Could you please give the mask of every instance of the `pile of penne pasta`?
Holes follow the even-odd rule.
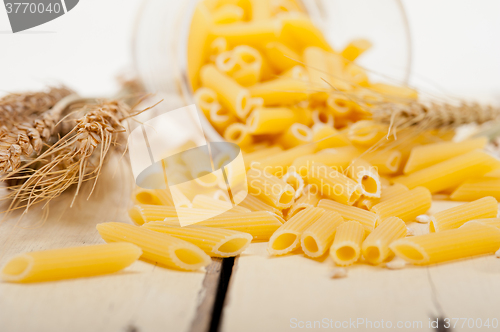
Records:
[[[354,39],[339,53],[331,47],[322,33],[306,14],[299,2],[292,0],[203,0],[198,3],[192,21],[188,43],[188,74],[196,103],[213,126],[227,141],[235,143],[246,150],[254,150],[258,145],[275,144],[286,149],[319,140],[346,130],[366,132],[371,123],[361,124],[349,130],[351,124],[370,117],[370,107],[375,103],[381,101],[407,102],[417,99],[417,92],[406,87],[370,82],[367,72],[353,62],[372,46],[366,39]],[[360,142],[370,138],[359,137]]]
[[[484,150],[487,140],[481,137],[455,142],[451,131],[423,131],[407,137],[402,144],[373,149],[388,133],[388,127],[368,119],[370,102],[381,100],[405,101],[418,98],[414,90],[369,82],[366,72],[352,62],[371,45],[365,40],[352,41],[341,53],[335,52],[295,0],[203,0],[196,8],[189,38],[188,66],[197,104],[217,130],[229,141],[242,147],[246,170],[247,190],[225,194],[225,181],[212,176],[210,181],[199,181],[200,187],[189,189],[189,183],[180,190],[136,188],[129,214],[134,224],[110,222],[97,225],[98,233],[108,244],[21,254],[11,259],[0,271],[0,279],[13,282],[32,282],[94,275],[119,271],[139,258],[174,269],[197,270],[208,265],[211,257],[231,257],[241,254],[252,241],[268,241],[268,255],[301,254],[313,258],[329,255],[335,265],[343,267],[359,262],[377,265],[388,264],[395,256],[408,263],[419,265],[433,264],[462,258],[495,253],[500,247],[500,222],[497,202],[500,198],[500,161]],[[180,165],[170,165],[178,179],[198,179],[195,161],[179,158]],[[434,198],[469,202],[433,215],[427,215]],[[415,235],[406,224],[415,221],[429,225],[427,234]]]

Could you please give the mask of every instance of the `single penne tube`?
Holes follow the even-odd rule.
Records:
[[[329,87],[327,82],[332,79],[329,74],[329,70],[325,52],[319,47],[310,46],[305,48],[303,55],[304,63],[307,69],[309,75],[310,81],[314,90],[323,90]],[[327,93],[323,91],[324,99],[325,101],[328,97]]]
[[[298,197],[288,211],[287,210],[286,218],[289,219],[299,212],[307,208],[312,207],[316,207],[318,203],[322,198],[319,192],[312,187],[311,185],[307,185],[304,189],[302,194]]]
[[[141,258],[150,261],[159,263],[167,267],[186,270],[197,270],[211,263],[210,257],[198,247],[190,243],[168,235],[155,232],[145,228],[127,224],[115,222],[97,224],[96,228],[103,239],[107,242],[125,242],[132,243],[142,249],[142,254]]]
[[[373,197],[378,198],[381,194],[381,184],[379,175],[376,169],[370,164],[361,158],[357,158],[351,163],[347,169],[348,176],[359,184],[362,193],[364,197]]]
[[[380,218],[382,220],[394,216],[399,218],[406,222],[414,220],[417,216],[425,214],[431,206],[432,198],[430,191],[424,187],[416,187],[416,188],[392,198],[379,203],[372,207],[371,211],[376,213]]]
[[[323,209],[315,208],[308,208],[298,213],[277,229],[273,234],[269,240],[267,250],[270,255],[282,255],[290,252],[296,249],[300,246],[300,238],[303,232],[311,225],[323,215],[324,211]]]
[[[326,102],[327,107],[336,117],[341,118],[345,118],[351,114],[353,102],[346,96],[340,93],[331,93],[328,98]]]
[[[135,224],[140,225],[153,221],[160,221],[166,218],[177,218],[179,213],[184,217],[189,218],[190,216],[197,217],[209,215],[213,215],[213,209],[207,209],[180,207],[167,206],[151,205],[134,205],[129,211],[129,215]]]
[[[399,101],[412,100],[418,98],[418,92],[410,87],[400,85],[396,86],[383,83],[375,83],[370,85],[370,88],[373,92],[381,94],[384,98]]]
[[[244,10],[240,7],[236,5],[231,4],[227,4],[222,6],[215,10],[212,14],[213,22],[216,24],[228,24],[238,22],[243,20],[244,16]]]
[[[399,150],[386,149],[382,150],[368,153],[362,155],[362,158],[369,162],[373,166],[377,168],[378,174],[383,175],[391,175],[395,173],[399,170],[401,164],[402,158],[402,154]]]
[[[390,249],[399,257],[410,263],[417,265],[425,265],[439,263],[464,258],[495,253],[500,246],[500,229],[496,227],[479,222],[473,222],[471,221],[457,229],[453,229],[440,232],[403,238],[396,241],[390,245]]]
[[[11,258],[0,270],[0,281],[25,283],[30,282],[40,282],[74,278],[95,276],[117,272],[125,268],[134,262],[142,255],[142,251],[138,246],[128,243],[114,243],[88,246],[65,248],[50,250],[29,252],[17,255]]]
[[[301,248],[306,255],[310,257],[320,257],[329,249],[333,241],[337,227],[341,225],[345,220],[338,213],[330,211],[325,211],[322,216],[318,219],[301,234]]]
[[[307,144],[311,142],[313,137],[312,130],[307,126],[303,124],[299,123],[294,123],[278,138],[277,142],[287,149],[297,146]]]
[[[251,20],[254,21],[263,21],[267,20],[271,18],[271,4],[269,0],[250,0],[251,6]]]
[[[357,65],[354,63],[348,63],[344,69],[344,74],[346,78],[347,82],[353,85],[364,87],[368,87],[370,85],[369,78],[366,71],[362,67]],[[369,115],[367,109],[364,107],[359,107],[355,110],[362,114]]]
[[[288,129],[296,120],[296,115],[294,111],[289,108],[281,107],[266,108],[260,107],[253,110],[247,119],[247,126],[250,132],[255,135],[260,134],[278,134]]]
[[[483,219],[477,219],[471,220],[465,223],[464,225],[470,223],[476,223],[476,222],[499,228],[500,228],[500,218],[485,218]]]
[[[266,147],[266,148],[243,154],[243,157],[245,161],[247,168],[249,168],[251,163],[253,162],[257,162],[268,157],[270,157],[274,155],[283,151],[282,147],[278,145],[272,145],[274,146]]]
[[[277,42],[271,42],[265,45],[264,52],[272,67],[273,66],[277,71],[282,72],[288,70],[296,66],[302,62],[302,58],[299,53],[296,52],[287,46],[281,43]]]
[[[278,40],[288,45],[296,45],[300,49],[304,49],[307,47],[312,46],[319,47],[326,51],[331,52],[333,51],[331,47],[320,30],[316,27],[308,16],[301,13],[293,12],[291,13],[284,13],[279,16],[279,19],[282,25]]]
[[[210,117],[210,111],[214,108],[219,108],[220,104],[218,103],[217,94],[211,89],[205,87],[201,87],[195,92],[194,97],[195,102],[205,115],[206,117]]]
[[[362,54],[368,50],[372,47],[372,43],[368,40],[359,38],[361,39],[355,39],[349,42],[349,44],[342,50],[341,54],[344,58],[350,62],[354,61],[355,60]]]
[[[360,153],[359,150],[353,147],[341,147],[328,150],[322,150],[314,154],[304,154],[296,158],[293,162],[292,166],[296,172],[302,175],[300,176],[306,177],[311,165],[318,163],[328,166],[342,173],[351,163],[355,158],[359,157]]]
[[[255,164],[255,167],[266,170],[269,173],[279,177],[283,176],[287,172],[289,167],[293,164],[296,159],[301,156],[308,155],[314,152],[316,148],[314,144],[307,144],[303,145],[300,145],[282,152],[266,158],[262,160]],[[293,170],[297,171],[297,167]]]
[[[381,222],[375,230],[370,234],[367,237],[364,241],[362,247],[362,253],[366,261],[372,264],[380,264],[391,256],[392,253],[389,248],[389,245],[396,240],[405,237],[407,232],[407,228],[405,222],[396,217],[389,217]]]
[[[244,200],[236,198],[236,200],[241,202],[237,206],[242,207],[254,212],[261,211],[267,211],[275,214],[279,216],[279,217],[283,217],[283,214],[281,210],[270,205],[264,202],[258,198],[252,195],[248,195],[246,192],[242,192],[235,195],[237,197],[244,194],[245,196]]]
[[[461,184],[459,187],[454,190],[450,197],[452,200],[461,201],[470,201],[478,199],[485,196],[491,196],[500,201],[500,178],[486,177],[486,174],[485,177],[474,179],[470,179]]]
[[[410,189],[412,189],[418,186],[423,186],[429,189],[433,194],[450,188],[455,188],[473,175],[479,177],[495,169],[500,168],[500,162],[498,159],[484,151],[474,150],[431,166],[412,173],[408,175],[398,177],[393,179],[394,182],[403,184]]]
[[[333,87],[334,90],[339,91],[347,91],[352,89],[352,87],[349,83],[345,76],[345,70],[344,72],[345,64],[345,60],[340,54],[329,52],[325,56],[327,63],[329,76],[327,80],[329,87]]]
[[[280,77],[268,81],[262,82],[248,88],[252,97],[263,98],[265,106],[279,106],[296,104],[309,98],[311,88],[310,83],[299,79],[284,77]]]
[[[221,107],[211,109],[209,116],[209,119],[211,123],[214,127],[219,133],[223,133],[228,126],[233,123],[237,121],[235,116],[225,109]]]
[[[337,227],[333,243],[330,249],[330,256],[337,266],[347,266],[353,264],[359,260],[361,253],[361,247],[365,234],[365,229],[358,221],[346,221]]]
[[[249,131],[248,127],[241,123],[234,123],[229,125],[224,132],[224,139],[229,142],[236,144],[242,147],[250,146],[253,142],[253,138]]]
[[[337,130],[331,126],[319,125],[321,126],[314,125],[312,129],[313,131],[313,142],[316,142],[317,150],[321,150],[330,148],[343,147],[352,145],[345,135]]]
[[[134,191],[132,195],[132,199],[135,204],[161,205],[163,205],[162,204],[155,191],[156,190],[150,189],[146,189],[138,187],[134,190]]]
[[[216,228],[233,230],[251,234],[255,240],[267,241],[272,235],[284,222],[282,218],[272,212],[266,211],[258,211],[260,212],[240,213],[225,213],[196,223],[196,226],[214,227]],[[167,218],[162,221],[151,222],[151,226],[156,225],[168,225],[179,226],[179,220],[176,218]]]
[[[404,173],[407,174],[417,171],[460,155],[477,149],[483,149],[488,140],[485,136],[476,138],[460,142],[443,142],[416,146],[412,149],[404,168]]]
[[[233,212],[250,212],[250,210],[240,206],[233,206],[232,203],[216,199],[212,197],[199,194],[201,195],[196,195],[193,199],[192,204],[192,208],[197,209],[218,210],[222,212],[228,211]]]
[[[221,37],[225,38],[230,46],[243,45],[248,45],[260,49],[270,42],[277,41],[277,37],[280,27],[280,22],[273,20],[265,20],[267,21],[243,22],[237,22],[232,24],[218,25],[213,26],[211,30],[211,35],[215,37]]]
[[[312,112],[312,117],[314,126],[325,126],[333,128],[334,124],[334,119],[333,114],[329,113],[327,109],[323,108],[318,108],[313,111]]]
[[[293,204],[295,193],[293,187],[277,177],[270,174],[264,170],[251,168],[247,173],[248,193],[257,197],[266,203],[278,209],[285,209],[289,207]]]
[[[209,46],[208,57],[210,61],[215,62],[217,57],[218,56],[223,53],[228,51],[229,49],[228,44],[226,39],[222,37],[217,37],[211,42]]]
[[[368,147],[374,145],[387,135],[388,128],[371,120],[361,120],[351,125],[348,130],[347,135],[350,141],[354,143],[359,145]]]
[[[480,199],[445,210],[436,213],[430,217],[430,221],[429,228],[430,232],[439,232],[451,229],[456,229],[466,222],[474,219],[495,218],[498,213],[498,203],[496,199],[492,197],[485,197]]]
[[[213,24],[212,16],[210,11],[204,3],[199,3],[195,8],[192,16],[187,43],[187,73],[192,90],[195,92],[200,85],[199,78],[199,73],[200,69],[203,65],[208,57],[208,51],[211,39],[210,34]]]
[[[395,185],[387,186],[381,189],[381,194],[380,198],[364,198],[360,200],[358,206],[370,210],[374,206],[379,203],[387,200],[391,198],[399,196],[399,195],[409,191],[407,187],[401,184],[396,183]]]
[[[204,86],[211,89],[216,92],[220,102],[224,107],[231,111],[234,115],[240,119],[245,119],[250,111],[250,95],[249,91],[236,82],[234,79],[221,72],[212,64],[204,65],[200,72],[201,81]]]
[[[313,163],[309,168],[307,175],[307,179],[308,183],[316,187],[322,195],[343,204],[352,205],[360,198],[361,192],[359,189],[359,185],[353,180],[324,164],[318,163]]]
[[[205,253],[212,257],[233,257],[238,255],[246,249],[251,242],[253,237],[249,233],[245,233],[237,231],[224,229],[218,229],[213,227],[209,227],[194,225],[184,227],[152,224],[144,224],[142,227],[153,231],[169,235],[191,243],[202,249]]]
[[[303,178],[299,174],[292,170],[288,170],[288,171],[281,179],[286,183],[290,185],[294,188],[295,192],[295,198],[297,198],[301,196],[305,185]]]
[[[367,233],[371,233],[379,222],[379,216],[372,212],[368,211],[352,206],[350,206],[327,199],[323,199],[318,202],[317,206],[324,209],[328,211],[333,211],[338,213],[346,220],[353,220],[359,222],[363,226]]]

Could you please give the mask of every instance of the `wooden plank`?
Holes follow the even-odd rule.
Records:
[[[197,306],[212,290],[203,287],[205,273],[201,271],[192,273],[166,269],[140,261],[120,273],[106,276],[23,285],[19,284],[0,283],[0,331],[45,331],[49,332],[108,331],[189,331],[197,311]],[[18,215],[12,215],[0,225],[0,265],[4,264],[8,258],[21,252],[98,243],[103,243],[95,228],[96,224],[108,221],[129,221],[125,208],[130,202],[131,176],[119,170],[113,178],[113,171],[103,175],[102,180],[90,200],[86,200],[89,188],[77,200],[73,208],[67,207],[72,198],[70,194],[56,200],[50,204],[50,214],[46,221],[42,222],[42,211],[35,209],[29,213],[18,223]],[[209,275],[216,276],[217,271],[212,271]]]
[[[429,323],[431,318],[442,316],[450,318],[469,318],[486,320],[499,319],[500,293],[500,261],[491,256],[478,258],[430,267],[407,267],[401,270],[393,270],[361,264],[350,267],[348,277],[341,279],[331,279],[330,275],[333,264],[329,257],[322,260],[307,259],[303,254],[288,255],[271,259],[266,252],[267,243],[254,243],[239,258],[235,266],[223,314],[222,332],[238,332],[266,331],[275,332],[297,330],[304,324],[304,330],[309,322],[317,327],[334,329],[336,324],[342,324],[346,327],[363,331],[375,329],[379,324],[392,324],[392,328],[402,321],[402,331],[430,331]],[[434,202],[432,213],[460,204],[456,202]],[[411,224],[419,234],[428,225]],[[458,326],[453,331],[472,330]]]

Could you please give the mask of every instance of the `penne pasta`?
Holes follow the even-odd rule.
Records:
[[[295,194],[295,190],[287,183],[263,170],[251,168],[247,173],[248,189],[249,193],[257,197],[266,203],[278,209],[284,209],[290,207],[293,203]]]
[[[252,13],[251,17],[252,21],[260,21],[267,20],[271,18],[271,1],[267,0],[250,0],[251,4]]]
[[[358,183],[362,193],[364,197],[373,197],[378,198],[381,194],[381,185],[380,178],[377,171],[374,167],[364,160],[360,158],[356,158],[350,165],[347,170],[347,173],[349,177]]]
[[[321,199],[321,196],[318,191],[314,189],[311,185],[307,185],[304,189],[302,194],[297,198],[288,211],[286,216],[288,220],[299,212],[307,208],[312,207],[316,207],[318,203]]]
[[[204,3],[199,3],[194,10],[194,11],[190,26],[187,47],[187,72],[192,90],[196,91],[200,84],[199,75],[199,71],[208,57],[207,55],[210,41],[209,35],[212,28],[213,23],[210,11]]]
[[[200,71],[201,82],[206,87],[211,89],[217,93],[220,103],[237,117],[241,119],[245,119],[250,111],[250,95],[249,91],[240,85],[233,79],[220,71],[213,65],[209,64],[202,67]]]
[[[228,202],[216,199],[209,196],[203,195],[196,195],[192,202],[192,208],[196,209],[217,210],[223,212],[239,212],[243,213],[246,212],[250,212],[250,210],[240,206],[233,206],[231,202]]]
[[[361,252],[361,247],[365,234],[365,229],[358,221],[346,221],[337,227],[333,243],[330,249],[330,256],[337,266],[346,266],[354,264],[360,258]]]
[[[252,240],[252,235],[238,231],[193,225],[184,227],[153,224],[144,224],[142,227],[153,231],[169,235],[182,240],[189,242],[203,250],[206,254],[212,257],[233,257],[238,255],[246,249]]]
[[[278,138],[277,142],[281,144],[285,148],[287,149],[312,142],[313,135],[311,129],[307,126],[300,123],[294,123]]]
[[[308,144],[304,145],[300,145],[269,157],[264,159],[255,166],[265,170],[269,173],[279,177],[284,175],[288,170],[289,166],[296,163],[294,161],[300,156],[307,155],[314,152],[315,148],[316,148],[314,144]],[[294,170],[296,171],[299,169],[295,167]],[[300,171],[299,174],[304,175]]]
[[[242,147],[250,146],[253,142],[253,138],[249,131],[248,127],[240,123],[233,123],[228,126],[224,132],[224,139],[229,142],[236,144]]]
[[[343,50],[341,54],[344,58],[350,62],[354,61],[355,60],[362,54],[372,47],[372,43],[369,41],[365,39],[355,39],[350,42]]]
[[[328,98],[326,104],[328,108],[336,118],[344,118],[350,115],[353,102],[351,101],[345,96],[339,93],[331,93]]]
[[[213,22],[216,24],[228,24],[238,22],[243,20],[245,14],[244,10],[240,7],[232,4],[227,4],[220,7],[212,13]]]
[[[294,171],[290,170],[288,170],[288,171],[281,179],[286,183],[290,185],[294,188],[295,192],[295,194],[294,198],[297,198],[302,195],[302,192],[304,188],[304,181],[300,175]]]
[[[322,216],[318,219],[301,234],[301,247],[305,254],[310,257],[320,257],[329,249],[333,241],[337,227],[341,225],[345,220],[338,213],[330,211],[325,211]]]
[[[280,25],[279,22],[272,20],[265,20],[267,21],[237,22],[232,24],[218,25],[213,26],[211,30],[211,35],[213,36],[225,38],[230,46],[243,45],[248,45],[260,49],[270,42],[277,41],[277,36],[279,32]]]
[[[141,256],[142,252],[138,246],[128,243],[115,243],[111,244],[106,244],[29,252],[17,255],[11,258],[0,270],[0,281],[25,283],[30,282],[39,282],[75,278],[95,276],[117,272],[125,268],[134,262]]]
[[[292,166],[296,172],[302,175],[300,176],[306,177],[310,166],[316,163],[324,164],[342,173],[351,163],[353,159],[359,157],[360,153],[355,147],[341,147],[328,150],[323,150],[315,154],[305,154],[296,158],[293,162]]]
[[[378,174],[383,175],[391,175],[395,173],[399,170],[401,164],[402,158],[402,152],[395,150],[382,150],[364,154],[363,153],[362,157],[373,166],[377,168]]]
[[[371,208],[371,211],[379,215],[380,221],[393,216],[399,218],[406,222],[414,220],[418,216],[426,213],[431,206],[431,201],[432,199],[430,191],[424,187],[417,187],[396,197],[391,198],[377,204]]]
[[[285,77],[281,77],[267,81],[262,82],[248,88],[249,91],[252,97],[263,98],[265,106],[275,106],[292,105],[308,99],[310,94],[310,83],[300,79]]]
[[[350,146],[352,144],[343,133],[341,133],[331,126],[319,125],[321,126],[314,125],[312,129],[313,131],[313,142],[317,142],[317,150],[321,150],[331,148]]]
[[[418,265],[425,265],[439,263],[464,258],[493,253],[500,247],[500,229],[480,222],[472,222],[472,221],[457,229],[447,230],[445,231],[400,239],[394,242],[390,245],[390,249],[399,257],[410,263]]]
[[[208,53],[209,53],[208,57],[211,62],[215,62],[217,57],[218,56],[223,53],[229,50],[228,44],[226,39],[222,37],[218,37],[213,40],[210,44]]]
[[[481,198],[485,196],[493,196],[496,200],[500,200],[500,178],[486,177],[487,175],[484,177],[475,179],[471,179],[467,180],[454,190],[450,197],[452,200],[463,201],[470,201],[475,200]]]
[[[251,163],[254,162],[258,162],[261,160],[274,155],[283,151],[282,147],[278,145],[273,145],[273,146],[265,148],[248,153],[243,154],[244,159],[248,169],[249,166],[250,168]]]
[[[407,228],[405,222],[396,217],[389,217],[381,222],[377,228],[370,234],[367,237],[364,241],[362,247],[362,253],[366,261],[374,265],[382,263],[390,257],[392,253],[389,248],[389,245],[396,240],[405,237],[407,232]]]
[[[367,234],[372,232],[375,228],[379,221],[379,216],[372,212],[361,209],[356,207],[350,206],[343,204],[327,199],[321,199],[317,205],[317,207],[324,209],[328,211],[333,211],[338,213],[346,220],[353,220],[359,222],[364,228]]]
[[[409,191],[407,187],[401,184],[396,183],[396,184],[382,188],[380,198],[364,198],[359,201],[359,206],[366,209],[371,210],[372,207],[379,203],[400,195]]]
[[[361,191],[359,190],[359,186],[356,182],[339,172],[324,164],[318,163],[313,163],[309,168],[307,175],[307,179],[308,183],[317,187],[321,195],[332,199],[340,203],[348,205],[353,205],[358,200],[361,195]]]
[[[245,195],[245,196],[244,200],[236,198],[241,202],[237,205],[239,206],[248,209],[251,211],[255,212],[260,211],[267,211],[275,214],[282,218],[283,214],[281,210],[265,203],[263,201],[256,197],[252,195],[248,195],[244,192],[240,193]],[[237,197],[241,194],[239,193],[238,192],[235,196]]]
[[[294,216],[276,230],[269,240],[267,250],[270,255],[282,255],[291,252],[300,246],[300,237],[305,230],[323,215],[324,211],[323,209],[315,208],[307,208]]]
[[[197,270],[210,264],[212,259],[199,248],[190,243],[165,234],[158,233],[144,228],[127,224],[115,222],[97,224],[96,228],[103,239],[107,242],[125,242],[132,243],[142,249],[142,254],[141,258],[150,261],[159,263],[167,267],[186,270]]]
[[[485,197],[475,201],[463,204],[459,206],[438,212],[431,216],[429,227],[430,232],[439,232],[451,229],[455,229],[461,226],[468,221],[475,219],[492,218],[497,217],[498,211],[498,203],[494,197]]]
[[[305,49],[306,47],[313,46],[321,48],[326,51],[330,52],[334,51],[332,49],[321,32],[305,14],[293,12],[291,13],[284,13],[279,16],[282,26],[278,40],[288,45],[296,45],[298,49]]]
[[[404,101],[416,99],[419,97],[417,91],[406,86],[399,86],[391,85],[383,83],[375,83],[370,85],[370,89],[375,92],[380,94],[384,97],[389,99],[393,99],[397,101]]]
[[[251,234],[255,240],[260,240],[267,241],[271,236],[284,222],[282,218],[275,214],[267,211],[258,211],[260,212],[240,213],[225,213],[197,223],[196,226],[214,227],[221,229],[228,229]],[[179,226],[179,220],[176,218],[167,218],[163,221],[159,221],[151,222],[150,226],[157,225],[168,225]]]
[[[205,115],[208,118],[212,109],[216,108],[216,109],[220,108],[220,104],[218,102],[217,98],[217,94],[212,90],[208,88],[203,87],[198,89],[194,95],[195,102]]]
[[[388,128],[371,120],[362,120],[355,123],[348,128],[347,136],[351,142],[363,146],[369,147],[377,143],[386,136],[388,132]]]
[[[499,228],[500,228],[500,218],[486,218],[484,219],[476,219],[469,221],[464,224],[465,225],[469,223],[476,223],[476,222]]]
[[[283,72],[288,70],[296,66],[302,62],[302,57],[296,52],[284,44],[277,42],[271,42],[266,45],[264,49],[264,53],[266,57],[269,61],[272,67],[273,67],[279,72]]]
[[[304,63],[307,69],[312,87],[315,90],[325,90],[329,87],[327,83],[331,78],[329,75],[329,70],[325,52],[319,47],[310,46],[305,48],[303,55]],[[313,94],[320,100],[326,100],[328,97],[327,93],[325,91]]]
[[[281,107],[267,108],[261,107],[253,110],[247,119],[247,126],[250,132],[255,135],[260,134],[277,134],[285,131],[297,121],[297,118],[295,112],[289,108]]]
[[[223,133],[228,126],[233,123],[236,122],[236,117],[224,108],[220,107],[221,108],[215,108],[211,109],[209,116],[209,119],[211,123],[214,127],[219,133]]]
[[[394,179],[394,182],[403,184],[410,189],[412,189],[418,186],[423,186],[429,189],[431,193],[436,193],[450,188],[454,188],[465,181],[472,175],[479,177],[495,169],[500,168],[500,161],[484,151],[475,150],[420,170],[408,175],[398,177]]]
[[[487,142],[487,138],[483,137],[472,139],[460,142],[443,142],[417,146],[412,149],[409,157],[404,169],[404,173],[407,174],[417,171],[460,155],[475,150],[484,148]]]
[[[334,118],[332,114],[328,112],[325,108],[316,108],[312,113],[312,117],[314,126],[326,126],[332,128],[334,125]]]

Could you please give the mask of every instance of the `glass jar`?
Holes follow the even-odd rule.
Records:
[[[355,62],[368,70],[370,77],[376,76],[376,81],[407,83],[411,72],[411,58],[412,54],[410,30],[404,8],[400,0],[300,0],[313,21],[323,32],[334,49],[341,49],[353,38],[367,38],[375,46]],[[158,106],[165,112],[194,103],[193,93],[187,78],[187,43],[190,25],[195,6],[199,0],[144,0],[138,15],[133,35],[133,56],[135,66],[140,78],[148,91],[160,94],[166,101]],[[223,139],[200,111],[202,127],[209,141],[223,141]]]

